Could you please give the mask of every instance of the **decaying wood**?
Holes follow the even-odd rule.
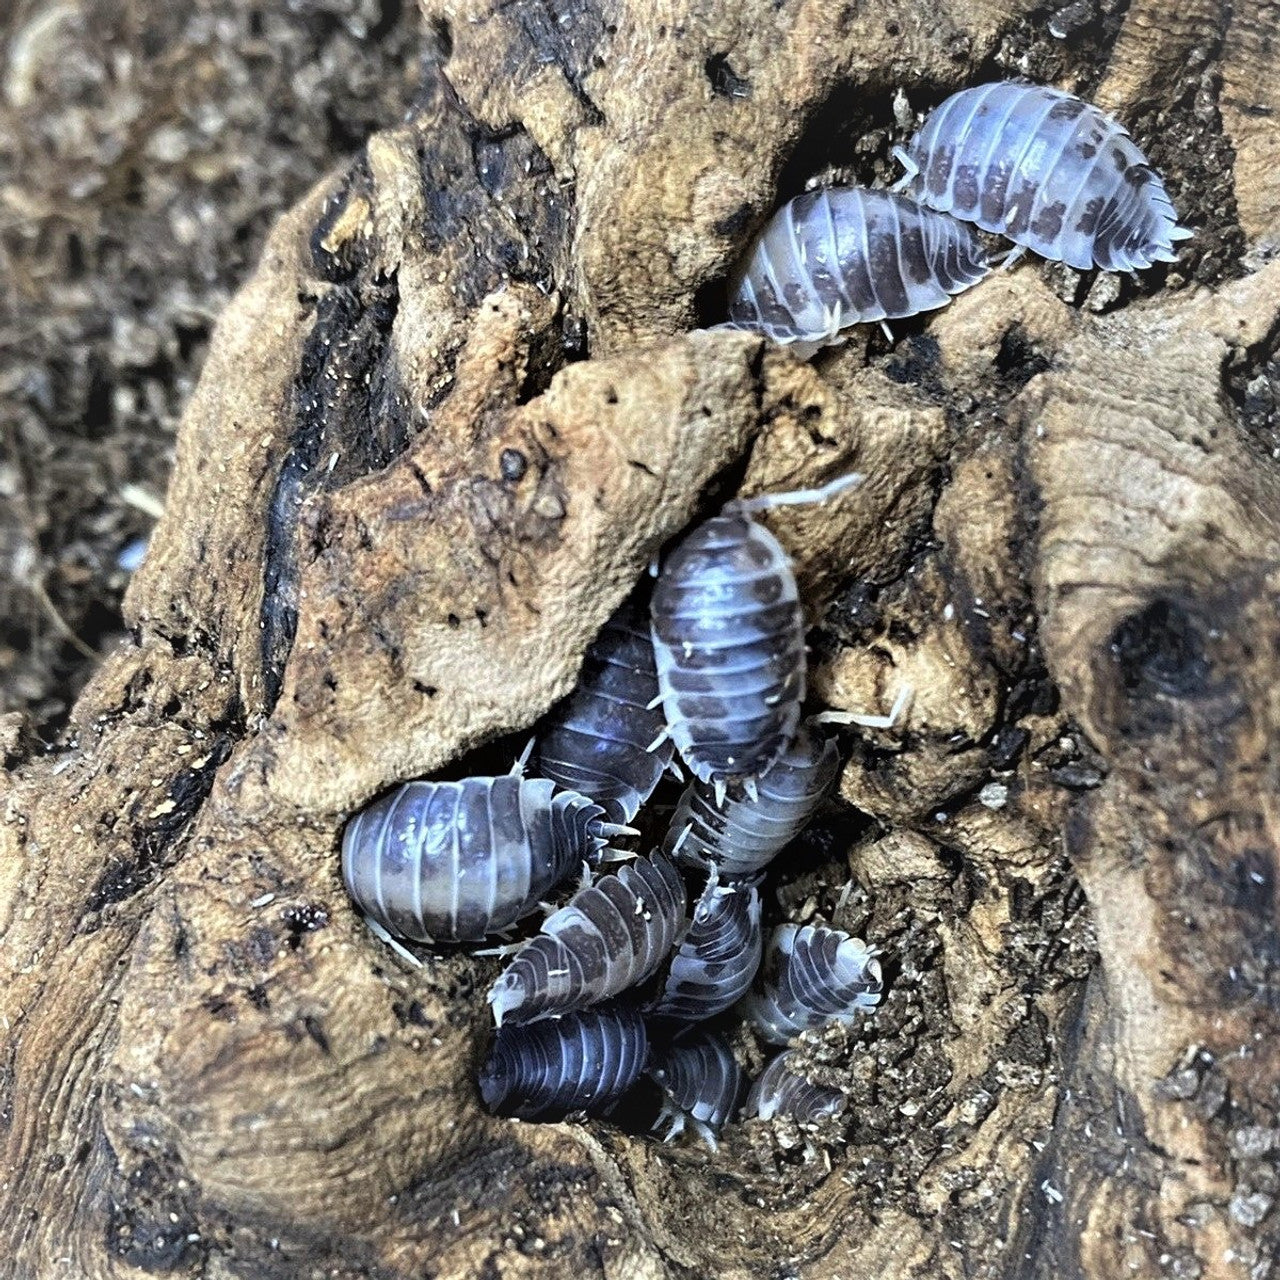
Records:
[[[80,702],[69,740],[44,757],[8,725],[0,898],[0,1248],[13,1276],[195,1276],[1058,1277],[1174,1276],[1266,1280],[1280,1244],[1280,949],[1277,850],[1280,837],[1280,466],[1239,412],[1240,391],[1275,354],[1280,314],[1274,119],[1276,7],[1138,0],[1057,41],[1042,7],[968,0],[878,5],[423,0],[428,47],[418,108],[278,223],[256,275],[227,311],[187,414],[166,514],[127,601],[134,638],[107,661]],[[718,1155],[594,1125],[524,1125],[483,1115],[472,1079],[486,1037],[490,960],[452,953],[414,970],[387,953],[353,917],[338,880],[337,835],[345,816],[395,780],[432,773],[530,723],[572,686],[585,645],[664,542],[730,491],[809,483],[857,467],[869,481],[836,503],[772,514],[815,612],[815,689],[832,706],[881,709],[905,682],[916,692],[904,725],[856,737],[835,814],[778,895],[784,918],[822,917],[876,941],[888,957],[889,998],[866,1028],[806,1045],[811,1070],[850,1092],[849,1122],[810,1142],[778,1123],[730,1128]],[[924,107],[954,87],[1021,70],[1084,89],[1135,126],[1197,230],[1186,269],[1115,292],[1037,263],[991,279],[888,346],[862,337],[806,366],[746,335],[689,332],[715,316],[716,282],[772,207],[825,167],[885,177],[896,89]]]

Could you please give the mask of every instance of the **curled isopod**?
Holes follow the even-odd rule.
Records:
[[[392,934],[419,941],[477,941],[505,929],[535,909],[540,900],[587,858],[596,854],[617,828],[604,820],[603,810],[581,794],[558,790],[552,781],[511,775],[450,782],[415,781],[403,784],[353,817],[344,831],[342,863],[344,882],[357,907]]]
[[[964,90],[950,97],[931,113],[906,150],[897,153],[909,172],[901,183],[927,205],[1007,237],[1045,257],[1080,269],[1135,270],[1175,258],[1173,243],[1193,234],[1180,226],[1163,183],[1121,125],[1097,107],[1050,87],[1004,82]]]
[[[799,1033],[833,1023],[850,1024],[879,1003],[883,989],[880,965],[871,947],[842,931],[824,927],[787,924],[775,929],[766,951],[761,984],[746,997],[743,1011],[762,1036],[773,1043],[784,1044]]]
[[[502,1026],[481,1069],[478,1081],[484,1102],[492,1113],[526,1119],[559,1119],[573,1112],[600,1114],[620,1098],[638,1079],[649,1053],[644,1021],[634,1008],[614,1007],[585,1010],[531,1025]]]
[[[751,1086],[743,1111],[744,1118],[771,1119],[776,1116],[786,1116],[801,1124],[813,1124],[825,1118],[842,1114],[848,1101],[842,1091],[811,1082],[798,1070],[795,1050],[788,1050],[774,1057]]]
[[[766,225],[729,285],[729,322],[732,327],[762,331],[775,342],[821,346],[852,325],[906,317],[940,307],[984,277],[991,270],[985,250],[972,228],[894,192],[856,188],[809,190],[785,204]]]
[[[661,741],[653,751],[648,749],[663,728],[662,713],[654,705],[658,690],[652,642],[644,615],[630,600],[607,622],[587,652],[577,687],[552,713],[538,737],[529,771],[592,798],[614,822],[629,823],[652,793],[672,756],[672,744]]]
[[[673,957],[662,989],[649,1012],[653,1018],[694,1023],[708,1020],[734,1005],[749,988],[760,965],[762,952],[761,909],[758,892],[754,884],[721,884],[714,864],[705,888],[696,905],[690,925]]]
[[[488,995],[497,1026],[507,1022],[528,1022],[604,1001],[645,980],[659,968],[685,924],[686,892],[679,872],[667,857],[657,851],[650,858],[639,858],[581,888],[567,904],[544,921],[540,934],[521,946]]]
[[[839,755],[835,743],[805,723],[772,767],[756,783],[754,797],[735,786],[719,805],[713,788],[696,780],[686,788],[676,808],[664,846],[686,865],[716,865],[721,875],[728,878],[757,875],[807,825],[839,771]]]
[[[725,1041],[716,1033],[704,1032],[683,1037],[654,1051],[648,1072],[663,1089],[665,1101],[655,1129],[667,1121],[670,1125],[665,1140],[670,1141],[680,1134],[688,1124],[715,1150],[720,1129],[736,1112],[745,1088],[744,1074]]]

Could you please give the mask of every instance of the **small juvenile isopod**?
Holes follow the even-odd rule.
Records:
[[[660,691],[669,736],[697,779],[714,785],[718,799],[731,781],[741,781],[748,791],[784,752],[796,733],[806,682],[804,620],[790,558],[775,536],[752,516],[775,506],[822,501],[860,483],[863,477],[852,473],[818,488],[734,500],[688,533],[666,557],[651,598],[651,622]],[[871,727],[891,727],[895,717],[841,714],[843,720]]]
[[[752,876],[762,870],[808,823],[838,773],[839,757],[835,743],[805,724],[767,773],[757,782],[755,799],[734,787],[719,805],[713,788],[696,780],[686,788],[676,808],[664,847],[685,864],[706,866],[710,862],[726,878]]]
[[[603,1001],[645,980],[659,968],[685,924],[686,892],[678,870],[666,856],[656,851],[651,857],[638,859],[580,889],[566,905],[545,920],[540,933],[520,948],[488,994],[495,1022],[528,1022]]]
[[[695,907],[691,923],[673,958],[661,992],[650,1010],[651,1017],[698,1024],[717,1015],[735,1004],[748,990],[760,965],[762,949],[760,897],[755,886],[747,884],[720,884],[714,863],[706,886]]]
[[[667,1121],[670,1126],[665,1139],[669,1142],[680,1134],[688,1123],[715,1150],[720,1129],[737,1111],[745,1088],[744,1074],[725,1041],[716,1033],[704,1032],[681,1038],[654,1053],[648,1072],[664,1091],[664,1106],[655,1128]]]
[[[630,600],[607,622],[587,652],[577,687],[552,713],[539,735],[529,771],[587,796],[604,808],[610,820],[628,824],[653,792],[672,755],[672,743],[661,741],[653,751],[647,749],[663,727],[662,713],[653,705],[658,690],[652,642],[644,616]]]
[[[813,1124],[825,1118],[843,1113],[847,1106],[847,1099],[841,1091],[811,1082],[795,1069],[795,1050],[788,1050],[774,1057],[751,1086],[743,1111],[744,1118],[771,1119],[776,1116],[786,1116],[801,1124]]]
[[[585,1010],[531,1025],[502,1026],[479,1074],[479,1084],[484,1102],[492,1113],[526,1119],[559,1119],[575,1111],[598,1114],[614,1103],[639,1077],[647,1059],[648,1043],[643,1020],[635,1009],[621,1006]]]
[[[976,284],[991,268],[980,240],[968,226],[893,192],[855,188],[809,190],[785,204],[766,225],[729,285],[729,322],[732,327],[762,331],[775,342],[819,346],[835,339],[839,331],[855,324],[907,317],[945,305],[954,295]]]
[[[762,984],[746,996],[743,1007],[747,1017],[765,1039],[782,1045],[801,1032],[834,1023],[852,1024],[861,1013],[878,1005],[883,990],[880,963],[863,941],[842,931],[824,927],[787,924],[775,929],[766,951]]]
[[[540,900],[587,858],[592,857],[619,828],[605,821],[603,810],[581,794],[558,790],[552,781],[512,775],[448,782],[415,781],[404,784],[365,808],[348,823],[343,837],[343,878],[350,896],[365,914],[392,934],[419,941],[477,941],[505,929],[535,909]]]
[[[1082,270],[1097,265],[1107,270],[1129,271],[1176,259],[1172,244],[1193,234],[1180,226],[1163,183],[1121,125],[1097,107],[1050,87],[1004,82],[964,90],[951,96],[931,113],[906,150],[894,152],[909,171],[900,183],[928,206],[1007,237],[1043,256]]]

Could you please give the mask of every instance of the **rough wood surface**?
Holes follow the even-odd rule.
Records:
[[[0,873],[0,1254],[17,1277],[361,1277],[1027,1277],[1267,1279],[1280,1245],[1280,765],[1280,468],[1274,450],[1280,298],[1274,107],[1275,5],[1101,4],[1059,40],[1044,7],[970,0],[892,4],[424,0],[423,87],[411,116],[279,221],[255,276],[224,313],[185,421],[165,517],[126,603],[133,634],[84,692],[65,743],[43,756],[7,724]],[[352,916],[338,877],[337,836],[345,816],[393,781],[437,771],[526,728],[572,685],[585,644],[664,542],[730,491],[809,483],[854,467],[866,486],[822,508],[776,513],[813,611],[816,696],[835,707],[881,708],[906,681],[917,693],[903,725],[853,737],[836,807],[802,848],[771,914],[856,929],[886,950],[890,994],[866,1027],[807,1045],[812,1070],[850,1091],[849,1119],[811,1141],[772,1123],[731,1128],[718,1155],[597,1125],[528,1125],[486,1117],[473,1084],[494,961],[454,952],[413,970],[388,954]],[[1022,73],[1084,91],[1120,114],[1166,173],[1195,238],[1182,266],[1121,286],[1028,261],[886,343],[863,335],[806,366],[743,335],[706,333],[726,268],[770,209],[818,173],[886,178],[902,112],[986,77]]]

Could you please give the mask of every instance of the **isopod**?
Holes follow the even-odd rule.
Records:
[[[648,1012],[655,1018],[699,1024],[733,1006],[748,990],[760,964],[762,952],[761,909],[757,888],[750,884],[721,884],[714,863],[706,885],[695,907],[692,920],[671,961],[661,992]]]
[[[662,714],[653,705],[658,689],[652,642],[645,620],[630,600],[607,622],[587,652],[577,687],[552,713],[538,737],[529,771],[587,796],[603,807],[610,820],[629,824],[653,791],[673,755],[671,742],[660,742],[652,752],[647,749],[663,727]]]
[[[478,1081],[484,1102],[492,1113],[526,1119],[559,1119],[573,1112],[600,1113],[616,1102],[639,1078],[649,1051],[644,1021],[634,1008],[609,1007],[582,1011],[531,1025],[502,1026],[481,1069]]]
[[[895,152],[908,171],[900,183],[928,206],[1012,239],[1018,245],[1078,269],[1135,270],[1175,258],[1173,243],[1193,234],[1180,226],[1163,182],[1121,125],[1100,109],[1058,89],[1003,81],[953,94],[930,114],[905,151]]]
[[[734,787],[719,805],[713,788],[696,780],[687,787],[677,805],[664,847],[686,865],[715,865],[726,879],[756,875],[807,825],[838,773],[839,755],[835,743],[805,723],[771,768],[755,784],[755,798]]]
[[[786,1116],[801,1124],[813,1124],[825,1118],[843,1113],[848,1101],[842,1091],[811,1082],[796,1069],[796,1055],[793,1049],[774,1056],[751,1086],[743,1111],[744,1118],[771,1119],[776,1116]]]
[[[670,1124],[664,1140],[672,1141],[688,1124],[715,1150],[720,1129],[736,1113],[745,1088],[744,1074],[725,1041],[715,1033],[706,1032],[681,1038],[654,1052],[648,1072],[664,1091],[665,1099],[662,1113],[654,1127]]]
[[[762,984],[745,997],[744,1012],[762,1036],[773,1043],[785,1044],[798,1033],[835,1023],[851,1025],[861,1013],[878,1005],[883,989],[880,965],[873,950],[862,941],[842,931],[825,927],[788,924],[775,928],[766,952]]]
[[[581,888],[566,905],[547,918],[539,934],[520,947],[488,994],[495,1022],[528,1022],[609,999],[651,976],[666,958],[685,924],[686,892],[678,870],[666,856],[656,851],[650,858],[639,858]]]
[[[838,332],[855,324],[907,317],[943,306],[956,294],[979,282],[991,266],[976,234],[964,224],[893,192],[852,187],[809,190],[783,205],[763,229],[729,286],[729,326],[761,331],[775,342],[820,346],[835,339]]]
[[[342,865],[345,886],[360,910],[392,934],[419,941],[477,941],[505,929],[535,909],[539,901],[585,859],[595,855],[619,828],[605,821],[603,809],[579,793],[558,790],[553,781],[511,775],[450,782],[413,781],[401,785],[354,816],[344,831]]]

